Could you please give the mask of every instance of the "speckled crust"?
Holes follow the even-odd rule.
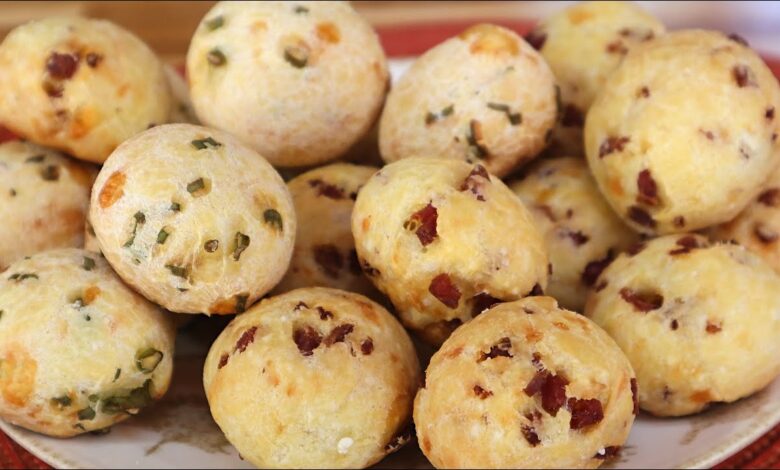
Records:
[[[0,122],[15,133],[40,144],[59,149],[79,158],[100,163],[123,141],[151,125],[167,122],[171,103],[171,95],[161,62],[143,42],[127,31],[107,21],[74,17],[54,17],[30,22],[18,27],[7,35],[0,47]]]
[[[211,347],[204,366],[204,384],[212,416],[243,458],[260,468],[363,468],[372,465],[404,443],[403,428],[411,419],[412,402],[420,382],[420,368],[410,338],[396,319],[379,305],[360,295],[327,288],[308,288],[295,290],[263,301],[232,321]]]
[[[587,111],[605,82],[618,66],[624,57],[635,45],[664,34],[665,29],[661,22],[632,2],[593,1],[576,4],[559,12],[542,22],[526,39],[538,49],[551,68],[560,87],[563,111],[553,138],[553,146],[570,155],[583,155],[582,128]]]
[[[493,174],[501,177],[538,154],[546,144],[546,134],[552,129],[556,116],[555,83],[549,67],[537,52],[512,31],[495,25],[479,24],[440,44],[423,54],[400,79],[391,91],[381,118],[379,139],[381,155],[387,163],[414,156],[436,156],[481,163]]]
[[[273,287],[286,272],[292,252],[296,227],[296,220],[291,197],[281,178],[263,158],[228,134],[215,130],[187,124],[170,124],[153,128],[123,143],[107,160],[96,180],[91,199],[90,219],[103,253],[121,277],[146,297],[171,311],[182,313],[224,314],[241,312]]]
[[[612,258],[638,240],[638,235],[625,225],[604,200],[589,172],[586,162],[581,158],[567,157],[541,161],[528,170],[524,178],[511,184],[511,188],[531,211],[546,243],[552,269],[546,293],[555,298],[565,308],[582,312],[588,291],[592,287],[601,269]]]
[[[229,131],[248,143],[275,165],[286,167],[313,165],[338,158],[369,130],[380,110],[389,82],[386,58],[376,35],[368,23],[357,14],[347,2],[220,2],[204,17],[191,42],[187,58],[187,68],[193,104],[202,123]]]
[[[378,294],[372,283],[363,273],[359,263],[351,230],[351,214],[358,191],[379,168],[337,163],[309,171],[291,180],[287,185],[294,202],[298,225],[293,254],[288,272],[273,291],[280,293],[298,288],[318,286],[336,288],[365,295]]]
[[[169,319],[159,308],[131,290],[118,278],[100,255],[83,250],[70,248],[43,252],[15,263],[0,277],[0,416],[8,422],[51,436],[66,437],[104,428],[121,421],[164,395],[170,383],[174,348],[174,330]]]
[[[780,273],[780,167],[773,172],[760,194],[734,219],[724,224],[712,228],[708,233],[713,239],[726,241],[733,240],[753,251]],[[780,150],[775,150],[776,158],[780,158]]]
[[[82,245],[85,220],[91,187],[97,173],[93,166],[72,160],[55,151],[22,141],[10,141],[0,144],[0,218],[3,222],[0,231],[0,272],[17,259],[47,249],[65,247],[78,247]]]
[[[168,122],[173,123],[184,123],[199,124],[198,118],[195,114],[191,103],[188,84],[182,75],[171,65],[165,64],[164,69],[165,73],[171,92],[172,99]]]
[[[635,416],[634,392],[635,382],[631,365],[612,339],[596,325],[580,315],[559,308],[552,297],[531,297],[496,306],[454,332],[432,359],[426,372],[425,385],[415,399],[414,420],[421,449],[436,468],[596,468],[626,441]]]
[[[682,234],[661,237],[618,257],[601,275],[597,289],[588,299],[585,314],[605,329],[628,356],[638,376],[640,407],[659,416],[679,416],[699,412],[714,402],[732,402],[762,389],[780,373],[780,343],[776,340],[780,334],[780,279],[770,266],[741,246],[729,244],[710,245],[703,236]]]
[[[779,125],[774,111],[780,104],[780,89],[772,73],[756,54],[736,39],[714,32],[690,30],[671,33],[635,47],[608,81],[588,113],[585,130],[585,140],[588,162],[602,192],[615,210],[636,229],[646,233],[667,233],[693,230],[731,220],[754,198],[778,162],[771,151]]]
[[[530,214],[519,199],[496,177],[488,175],[483,167],[451,159],[409,158],[390,164],[374,175],[360,191],[353,211],[352,228],[361,265],[376,286],[391,299],[405,325],[436,345],[442,343],[452,330],[498,300],[515,300],[547,285],[548,262],[545,246]]]

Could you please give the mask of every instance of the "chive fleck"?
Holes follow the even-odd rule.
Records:
[[[87,271],[91,271],[95,266],[95,260],[92,258],[88,257],[84,257],[83,259],[82,268]]]
[[[484,143],[482,133],[481,123],[476,120],[470,120],[469,127],[466,137],[468,143],[474,156],[478,158],[483,158],[488,157],[489,153]]]
[[[215,140],[211,137],[206,137],[208,138],[194,140],[190,142],[196,149],[201,150],[209,148],[207,147],[216,148],[222,146],[222,143]]]
[[[181,206],[180,204],[176,202],[172,202],[170,206],[170,210],[175,212],[179,212],[181,210]]]
[[[151,379],[147,379],[142,386],[136,388],[131,390],[128,395],[108,397],[103,400],[101,410],[107,414],[114,414],[142,408],[152,403],[151,390],[150,390],[152,383]]]
[[[209,31],[213,31],[220,28],[224,25],[224,17],[221,15],[218,16],[208,20],[206,20],[205,24],[206,26]]]
[[[178,288],[176,289],[180,292],[186,292],[190,289],[184,288]]]
[[[86,431],[86,428],[80,423],[78,423],[73,426],[73,427],[79,429],[83,431]]]
[[[0,310],[0,319],[1,319],[4,313],[4,310]]]
[[[432,124],[437,121],[441,120],[453,114],[454,112],[454,104],[451,104],[446,107],[442,109],[439,113],[434,113],[429,111],[426,115],[425,120],[425,124],[428,125]]]
[[[17,191],[13,188],[11,188],[9,192],[11,197],[15,197],[17,195]]]
[[[186,188],[189,193],[192,194],[200,190],[204,189],[205,185],[203,178],[199,178],[189,183]]]
[[[40,171],[40,174],[43,179],[47,181],[58,181],[60,174],[60,170],[59,166],[55,165],[48,165]]]
[[[120,376],[121,374],[121,368],[117,368],[112,382],[116,382]]]
[[[279,212],[274,209],[268,209],[264,211],[263,216],[265,223],[276,227],[277,230],[282,231],[283,229],[283,223],[282,218]]]
[[[172,274],[173,275],[178,277],[185,278],[187,277],[187,269],[184,267],[177,266],[173,265],[165,265],[165,266]]]
[[[520,112],[515,113],[511,112],[511,108],[507,105],[502,103],[497,103],[491,102],[487,103],[487,107],[491,109],[496,111],[503,112],[507,117],[511,125],[517,125],[521,124],[522,120],[522,116]]]
[[[240,232],[236,232],[234,240],[235,245],[232,256],[235,261],[238,261],[241,255],[250,244],[250,237]]]
[[[142,372],[147,373],[147,374],[153,372],[162,360],[165,355],[160,351],[153,348],[147,348],[147,349],[137,352],[135,358],[136,367]]]
[[[294,12],[297,14],[305,14],[309,12],[309,10],[307,7],[299,5],[296,5],[294,9]]]
[[[29,157],[24,161],[27,163],[39,163],[43,161],[45,157],[45,155],[42,154]]]
[[[309,52],[307,48],[299,46],[287,46],[284,51],[284,59],[293,66],[297,68],[302,68],[306,66],[308,61],[309,56]]]
[[[63,396],[52,398],[51,401],[52,406],[54,406],[60,409],[62,409],[71,405],[72,401],[70,397],[66,395],[63,395]]]
[[[204,244],[204,248],[206,252],[212,253],[216,251],[218,249],[219,245],[219,241],[215,239],[211,239],[213,240],[209,240]]]
[[[96,394],[90,394],[88,397],[88,401],[92,403],[96,402],[99,398],[100,397]]]
[[[134,214],[134,218],[135,222],[132,233],[130,237],[123,246],[127,248],[133,245],[136,236],[137,230],[139,225],[143,225],[145,222],[145,216],[143,212],[139,211]]]
[[[166,228],[162,228],[158,233],[157,238],[157,244],[164,244],[168,238],[169,234],[165,229]]]
[[[248,295],[245,294],[241,294],[236,296],[236,304],[235,309],[236,313],[242,313],[246,310],[246,306],[248,299]]]
[[[78,411],[77,416],[79,420],[91,420],[95,418],[96,414],[93,408],[89,407],[88,407]]]
[[[9,276],[8,280],[13,280],[17,282],[17,283],[23,281],[27,279],[39,279],[39,278],[36,274],[32,273],[15,273],[10,276]]]
[[[226,62],[226,58],[222,51],[218,48],[213,48],[207,55],[207,59],[210,64],[214,66],[223,66]]]

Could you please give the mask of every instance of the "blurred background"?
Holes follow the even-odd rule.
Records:
[[[190,38],[199,21],[214,2],[146,1],[133,2],[125,1],[33,1],[29,2],[0,2],[0,37],[4,37],[7,32],[16,25],[31,19],[54,15],[82,15],[109,19],[136,33],[166,59],[177,60],[184,56]],[[670,2],[639,1],[641,5],[659,17],[671,29],[694,27],[717,29],[728,32],[737,32],[748,40],[754,48],[780,55],[780,2],[741,1],[696,2],[692,1]],[[440,1],[356,1],[352,4],[371,22],[380,29],[391,29],[395,26],[424,23],[494,20],[512,21],[541,19],[573,2],[537,2],[525,1],[503,2],[494,1],[470,2]]]

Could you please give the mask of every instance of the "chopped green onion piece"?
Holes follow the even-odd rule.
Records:
[[[294,9],[294,12],[297,14],[304,14],[309,12],[309,10],[307,7],[299,5],[296,5]]]
[[[39,279],[39,278],[36,274],[32,273],[14,273],[7,279],[10,280],[15,280],[16,282],[20,282],[27,279]]]
[[[265,223],[276,227],[277,230],[282,231],[283,229],[283,223],[282,218],[279,212],[274,209],[268,209],[264,211],[263,216]]]
[[[510,108],[507,104],[489,102],[491,103],[487,103],[487,107],[493,110],[499,111],[504,113],[507,117],[511,125],[519,125],[522,121],[522,116],[520,112],[512,113]]]
[[[89,257],[84,257],[82,266],[84,270],[89,271],[90,271],[94,268],[96,264],[94,259]]]
[[[178,277],[185,278],[187,277],[187,269],[184,267],[177,266],[173,265],[165,265],[165,266],[172,274],[173,275]]]
[[[223,66],[226,62],[226,58],[220,49],[214,47],[207,55],[207,59],[210,64],[214,66]]]
[[[195,148],[199,150],[203,150],[209,148],[209,147],[213,148],[217,148],[223,145],[211,137],[207,137],[207,138],[195,140],[191,141],[191,143]]]
[[[116,380],[120,377],[121,373],[121,368],[117,368],[112,382],[116,382]]]
[[[40,174],[43,179],[47,181],[58,181],[60,174],[60,170],[59,166],[55,165],[48,165],[40,171]]]
[[[235,309],[236,313],[242,313],[246,310],[246,306],[248,299],[248,295],[244,294],[240,295],[236,295],[236,304]]]
[[[232,256],[235,261],[238,261],[241,255],[250,244],[250,237],[240,232],[236,232],[234,240],[235,245]]]
[[[27,163],[39,163],[43,161],[45,157],[45,155],[41,154],[42,155],[37,155],[29,157],[24,161]]]
[[[131,236],[125,243],[123,246],[127,248],[133,245],[136,235],[138,226],[145,224],[145,216],[143,212],[139,211],[134,214],[134,218],[135,222]]]
[[[221,15],[214,18],[204,21],[206,26],[209,31],[213,31],[220,28],[224,25],[224,17]]]
[[[59,407],[57,408],[62,409],[71,405],[72,401],[70,397],[66,395],[62,395],[64,396],[56,397],[51,399],[51,404],[54,406]]]
[[[173,202],[172,202],[170,206],[170,210],[175,212],[179,212],[181,210],[181,206],[179,203]]]
[[[164,244],[168,238],[169,234],[163,227],[158,233],[157,238],[157,244]]]
[[[199,178],[187,184],[187,191],[192,194],[196,192],[205,188],[205,184],[203,178]]]
[[[153,348],[148,348],[138,352],[135,358],[136,367],[141,371],[145,373],[149,373],[153,372],[162,360],[165,355],[160,351]]]
[[[93,408],[89,407],[88,407],[78,411],[77,416],[79,420],[91,420],[95,418],[96,414]]]
[[[298,46],[288,46],[284,51],[284,57],[287,62],[293,66],[297,68],[302,68],[306,66],[308,61],[309,56],[309,52],[306,48]]]
[[[136,388],[131,390],[128,395],[122,396],[116,396],[105,398],[102,403],[102,411],[107,414],[115,414],[121,412],[126,412],[130,410],[136,410],[144,407],[150,404],[152,400],[150,389],[152,383],[151,379],[147,379],[142,386]]]
[[[211,239],[213,240],[209,240],[204,244],[204,248],[206,252],[212,253],[216,251],[218,249],[219,245],[219,241],[215,239]]]

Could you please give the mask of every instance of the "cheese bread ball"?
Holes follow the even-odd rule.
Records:
[[[579,3],[561,11],[542,22],[525,39],[540,52],[552,70],[560,87],[563,110],[561,118],[554,134],[553,145],[559,145],[563,152],[578,156],[583,154],[582,129],[586,112],[606,81],[619,65],[625,55],[638,44],[664,34],[665,28],[661,22],[632,2],[595,1]]]
[[[638,239],[638,235],[626,226],[603,199],[583,159],[570,157],[544,160],[530,168],[523,179],[515,182],[510,186],[530,210],[545,240],[552,268],[546,293],[555,298],[565,308],[582,313],[588,291],[594,284],[602,269],[619,253],[630,247]]]
[[[163,396],[170,384],[174,346],[174,328],[159,308],[131,290],[117,277],[102,256],[80,249],[68,248],[44,252],[14,263],[0,276],[0,417],[13,424],[50,436],[67,437],[105,428],[124,420]]]
[[[490,24],[479,24],[429,50],[417,59],[391,90],[380,121],[379,141],[381,154],[386,162],[417,156],[439,156],[469,162],[480,162],[490,173],[501,177],[535,156],[545,147],[556,118],[555,82],[552,73],[542,57],[520,37],[510,30]]]
[[[106,162],[96,180],[91,199],[90,219],[103,253],[120,276],[130,285],[149,299],[169,310],[180,313],[228,314],[241,312],[272,288],[285,274],[292,252],[296,227],[296,220],[292,200],[282,179],[262,157],[225,132],[187,124],[170,124],[153,128],[123,143]]]
[[[162,64],[148,46],[131,33],[108,21],[73,17],[54,17],[29,22],[12,30],[0,46],[0,122],[15,133],[37,143],[62,150],[78,158],[100,163],[123,141],[150,126],[168,122],[172,99]]]
[[[779,128],[774,109],[780,106],[778,82],[764,62],[738,38],[730,38],[720,33],[696,30],[671,33],[634,48],[607,82],[588,113],[585,131],[585,140],[588,162],[602,192],[615,210],[637,230],[647,234],[679,232],[698,229],[731,220],[760,192],[761,186],[778,163],[772,148]]]
[[[374,30],[347,2],[303,2],[220,2],[206,14],[192,39],[187,57],[187,71],[192,100],[198,117],[205,124],[228,131],[245,141],[275,165],[286,167],[313,165],[336,159],[353,145],[370,129],[381,108],[390,80],[385,56]]]
[[[733,244],[710,245],[703,236],[680,233],[655,239],[617,258],[601,275],[597,289],[588,299],[585,314],[605,329],[625,352],[637,373],[640,407],[658,416],[679,416],[699,412],[714,402],[732,402],[762,389],[780,373],[780,343],[776,340],[780,334],[780,277],[761,259],[744,248]],[[740,292],[750,293],[746,296],[733,295]]]
[[[78,247],[83,243],[83,234],[91,187],[97,173],[95,167],[72,160],[57,152],[28,142],[18,141],[8,141],[0,145],[0,221],[0,272],[17,259],[51,248]]]
[[[287,274],[275,288],[276,292],[285,292],[296,288],[317,286],[337,288],[366,295],[377,294],[374,286],[361,270],[351,230],[351,220],[352,210],[359,190],[379,168],[338,163],[311,170],[292,179],[287,185],[293,199],[298,223],[293,254]]]
[[[595,324],[576,313],[559,308],[552,297],[531,297],[497,306],[456,331],[433,357],[425,375],[425,385],[415,399],[414,420],[421,449],[436,468],[596,468],[608,458],[615,455],[627,438],[637,410],[635,403],[636,382],[630,363],[611,338]]]
[[[199,124],[198,120],[194,113],[189,93],[189,88],[187,83],[183,76],[172,66],[166,64],[164,67],[165,74],[172,94],[171,106],[168,123],[186,123]]]
[[[393,316],[379,305],[360,295],[329,288],[304,288],[264,300],[231,322],[212,345],[204,366],[204,386],[212,415],[228,439],[246,460],[260,468],[364,468],[376,463],[389,453],[399,448],[404,426],[410,422],[413,399],[420,382],[420,370],[415,351],[406,332]]]
[[[496,302],[514,300],[540,291],[547,285],[548,261],[544,242],[531,215],[520,200],[496,177],[488,174],[484,167],[450,159],[424,158],[408,158],[388,165],[374,175],[360,191],[352,214],[352,231],[363,270],[380,290],[390,298],[405,325],[433,344],[441,344],[452,330]]]
[[[726,241],[733,240],[756,253],[778,272],[780,272],[780,166],[771,175],[769,180],[759,195],[734,219],[724,224],[715,227],[708,233],[713,239]],[[780,156],[780,150],[775,154]]]

